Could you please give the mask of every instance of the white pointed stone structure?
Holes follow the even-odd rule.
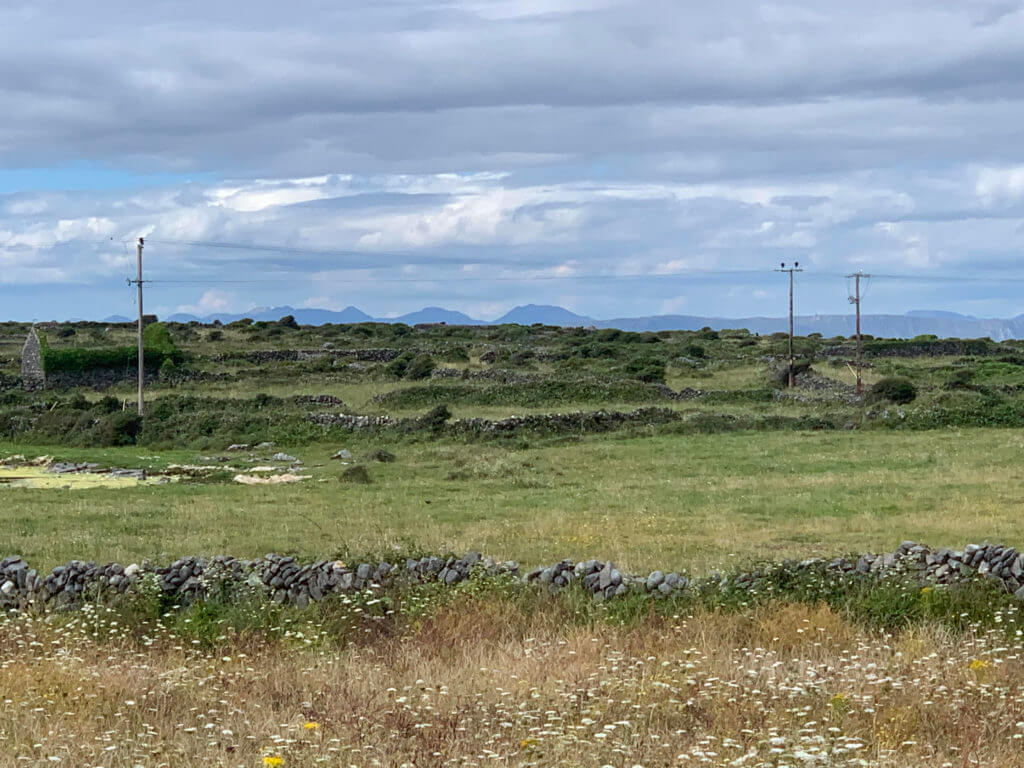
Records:
[[[34,390],[43,389],[46,383],[42,357],[41,344],[34,326],[28,336],[23,347],[22,354],[21,370],[23,387],[27,390]]]

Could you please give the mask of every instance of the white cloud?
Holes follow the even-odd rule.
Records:
[[[1020,198],[1024,192],[1024,165],[1015,165],[998,168],[983,168],[978,171],[975,187],[976,194],[985,201],[992,201],[1001,198]]]
[[[203,316],[215,313],[228,312],[234,311],[239,306],[237,297],[232,293],[211,289],[203,292],[196,304],[187,304],[178,306],[176,312]]]

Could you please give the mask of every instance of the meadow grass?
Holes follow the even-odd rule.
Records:
[[[343,484],[336,480],[342,466],[328,458],[341,444],[286,449],[303,459],[314,477],[299,485],[270,487],[191,483],[121,489],[60,490],[0,489],[6,519],[0,550],[21,555],[41,568],[74,558],[124,562],[199,554],[260,555],[273,550],[309,557],[418,550],[464,552],[472,549],[533,565],[566,558],[610,558],[625,569],[686,568],[699,572],[752,560],[890,550],[907,538],[951,547],[986,538],[1018,544],[1024,537],[1018,511],[1024,496],[1024,478],[1017,469],[1024,438],[1017,430],[973,430],[743,433],[685,436],[556,438],[508,443],[408,442],[396,444],[356,436],[346,443],[358,459],[372,447],[389,447],[398,457],[394,464],[367,464],[373,483],[366,485]],[[154,452],[136,447],[97,450],[5,445],[0,453],[50,453],[62,458],[158,469],[170,463],[220,462],[189,451]],[[224,454],[238,466],[240,455]]]
[[[654,615],[626,625],[580,622],[565,601],[522,603],[489,594],[465,595],[456,603],[438,605],[398,627],[389,614],[362,620],[362,638],[340,647],[317,644],[325,628],[316,622],[268,627],[266,634],[225,634],[213,645],[195,644],[177,631],[175,619],[127,627],[117,613],[98,608],[74,616],[20,617],[0,623],[0,640],[7,650],[0,671],[0,745],[5,765],[200,766],[584,766],[796,766],[1023,766],[1024,645],[1002,633],[970,629],[954,634],[937,626],[919,625],[894,635],[871,631],[822,605],[773,605],[738,614],[700,611],[664,618]]]

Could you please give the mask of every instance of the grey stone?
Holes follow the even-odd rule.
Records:
[[[665,580],[665,575],[660,571],[655,570],[649,575],[646,581],[646,589],[649,591],[653,591]]]
[[[608,562],[600,572],[598,583],[600,589],[604,590],[612,585],[612,576],[614,572],[611,562]]]

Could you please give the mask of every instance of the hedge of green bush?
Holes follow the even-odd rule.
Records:
[[[45,336],[40,335],[41,353],[44,372],[48,374],[60,372],[78,374],[97,369],[103,369],[131,367],[137,364],[137,348],[133,346],[93,348],[70,347],[50,348]],[[149,368],[160,368],[168,359],[176,365],[181,362],[183,356],[174,343],[166,326],[161,323],[152,323],[144,329],[143,338],[145,366]]]

